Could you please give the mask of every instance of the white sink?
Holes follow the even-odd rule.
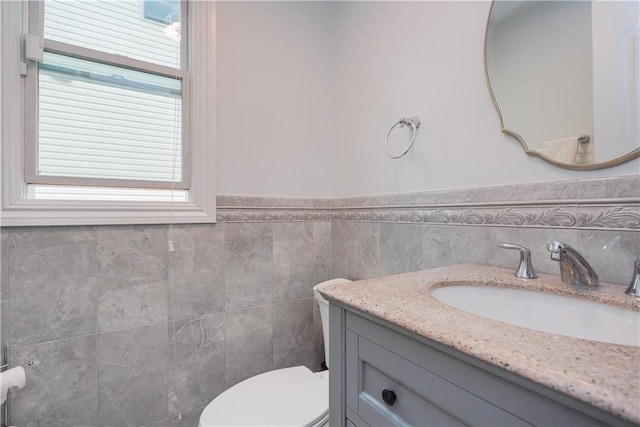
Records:
[[[431,295],[445,303],[459,309],[491,319],[522,327],[533,329],[558,335],[622,345],[640,346],[640,313],[618,307],[565,296],[519,289],[479,286],[447,286],[433,289]]]

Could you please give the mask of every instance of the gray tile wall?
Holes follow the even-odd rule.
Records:
[[[196,425],[200,410],[226,388],[250,376],[276,368],[303,364],[316,371],[324,358],[318,312],[313,308],[312,285],[330,278],[330,248],[331,228],[328,222],[220,223],[213,225],[175,225],[171,233],[168,226],[122,226],[6,228],[2,230],[2,341],[8,344],[11,366],[31,361],[35,364],[27,370],[27,387],[10,393],[10,423],[22,426],[163,426]],[[176,251],[168,253],[167,240],[170,233]]]
[[[546,246],[548,241],[559,240],[577,248],[597,271],[601,280],[625,286],[631,281],[634,261],[640,258],[640,174],[600,179],[557,181],[431,192],[335,199],[331,201],[333,209],[332,242],[333,275],[358,279],[463,263],[476,263],[516,269],[519,259],[518,252],[496,248],[497,242],[514,242],[531,249],[535,269],[539,272],[559,275],[559,265],[550,259]]]
[[[379,223],[337,222],[332,225],[334,231],[332,235],[333,275],[348,278],[353,280],[465,263],[483,264],[516,269],[519,261],[519,252],[501,249],[495,246],[499,242],[509,242],[521,244],[531,249],[535,272],[560,275],[558,263],[550,260],[546,245],[550,240],[559,240],[579,249],[599,275],[601,281],[620,284],[622,292],[631,281],[634,261],[640,258],[640,233],[636,231],[606,231],[588,230],[496,228],[491,227],[441,226],[406,224]],[[338,236],[350,236],[351,240],[344,240]]]
[[[28,386],[10,395],[11,423],[22,426],[195,426],[202,407],[226,388],[250,376],[271,369],[302,364],[316,370],[323,358],[320,322],[311,289],[314,284],[333,277],[357,279],[468,262],[516,268],[519,254],[495,247],[500,240],[519,243],[531,248],[536,271],[558,274],[558,265],[550,260],[545,247],[548,240],[561,240],[580,249],[604,281],[626,285],[631,278],[633,261],[640,257],[640,175],[593,180],[556,182],[330,200],[219,196],[218,225],[136,226],[4,228],[1,234],[1,341],[9,345],[11,366],[34,360],[28,371]],[[168,237],[174,242],[175,252],[167,252]]]

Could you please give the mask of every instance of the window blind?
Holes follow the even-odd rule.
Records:
[[[50,53],[46,53],[39,71],[39,114],[37,162],[39,175],[159,181],[181,181],[181,101],[179,80],[134,71]]]

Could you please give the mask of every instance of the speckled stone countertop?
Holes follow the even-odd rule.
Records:
[[[350,307],[382,319],[414,333],[440,343],[548,387],[635,423],[640,423],[640,347],[618,345],[560,336],[520,327],[489,319],[454,308],[432,297],[429,290],[436,287],[451,285],[489,285],[542,291],[572,296],[622,306],[640,312],[640,299],[625,295],[623,286],[601,283],[597,290],[578,292],[560,281],[559,276],[541,275],[535,280],[516,279],[512,270],[478,265],[467,264],[358,281],[347,285],[328,285],[320,291],[330,300],[343,306]]]

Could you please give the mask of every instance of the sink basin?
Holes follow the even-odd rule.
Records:
[[[448,286],[432,289],[431,295],[442,302],[462,310],[491,319],[518,326],[564,336],[623,345],[640,346],[640,313],[614,306],[565,296],[519,289],[479,286]]]

